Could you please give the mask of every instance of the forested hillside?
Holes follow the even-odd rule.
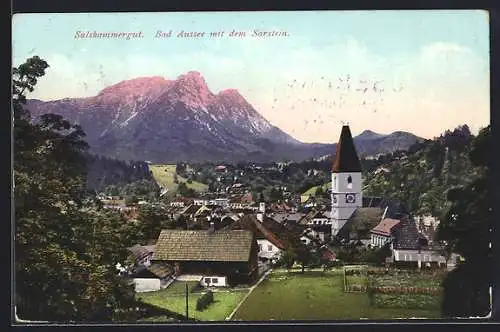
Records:
[[[448,131],[437,138],[412,145],[407,153],[400,152],[395,156],[385,156],[372,166],[372,170],[366,173],[364,195],[374,195],[398,200],[405,203],[409,211],[416,214],[429,214],[439,217],[444,213],[447,207],[447,191],[451,188],[472,182],[480,175],[481,169],[471,164],[469,154],[475,137],[471,134],[469,128],[465,125],[457,128],[453,131]]]
[[[147,163],[142,161],[133,161],[127,162],[106,157],[87,153],[85,157],[87,164],[87,188],[93,190],[99,191],[111,185],[118,186],[118,187],[138,181],[142,180],[154,182]]]

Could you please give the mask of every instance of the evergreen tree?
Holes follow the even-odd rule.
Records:
[[[15,151],[14,155],[15,243],[15,278],[16,308],[18,317],[29,320],[80,321],[118,319],[118,314],[135,305],[133,290],[117,279],[115,265],[126,257],[125,249],[132,239],[132,229],[123,226],[123,220],[116,216],[105,214],[86,200],[86,166],[83,154],[89,146],[84,140],[85,134],[79,126],[71,124],[58,115],[50,114],[43,115],[37,123],[31,123],[30,115],[24,106],[26,102],[25,93],[33,91],[38,79],[44,75],[48,65],[45,61],[35,56],[13,70],[13,99]]]
[[[442,316],[447,317],[485,316],[490,310],[489,286],[492,286],[491,251],[489,247],[491,231],[491,176],[489,168],[489,156],[491,152],[491,132],[489,127],[482,129],[473,142],[472,149],[469,154],[470,161],[476,166],[481,168],[481,176],[470,183],[449,190],[447,195],[450,206],[439,226],[438,233],[438,239],[446,242],[449,251],[457,253],[464,257],[465,261],[447,275],[443,283],[444,289],[444,298],[442,306]]]

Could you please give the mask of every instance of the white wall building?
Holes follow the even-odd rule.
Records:
[[[439,265],[445,265],[446,261],[445,257],[434,251],[428,250],[421,250],[420,252],[417,250],[406,250],[394,249],[393,252],[394,262],[417,262],[419,267],[428,263],[436,263]]]
[[[203,276],[200,281],[200,285],[204,287],[223,287],[227,286],[227,278],[224,276]]]
[[[257,241],[259,249],[258,253],[258,257],[260,258],[271,259],[278,259],[282,253],[282,250],[276,246],[266,239],[258,239]]]
[[[356,209],[362,206],[362,194],[361,190],[362,186],[361,165],[353,141],[349,126],[343,126],[337,147],[335,159],[332,170],[332,189],[331,196],[332,208],[331,212],[332,224],[332,235],[336,235],[348,220]]]

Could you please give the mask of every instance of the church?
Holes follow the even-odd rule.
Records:
[[[340,138],[337,145],[335,158],[332,169],[331,202],[331,229],[332,235],[336,235],[348,221],[356,210],[363,207],[362,186],[362,172],[361,163],[358,157],[349,126],[345,125],[342,128]]]

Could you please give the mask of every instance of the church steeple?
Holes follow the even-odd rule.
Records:
[[[362,207],[362,175],[361,164],[357,154],[352,136],[348,125],[343,125],[339,141],[337,145],[335,160],[332,167],[332,178],[331,203],[332,208],[331,212],[332,230],[332,234],[336,235],[341,228],[347,223],[356,209]]]
[[[336,150],[336,154],[332,169],[333,173],[360,172],[361,172],[361,164],[356,151],[354,143],[349,126],[345,124],[342,128],[340,138],[337,144]]]

